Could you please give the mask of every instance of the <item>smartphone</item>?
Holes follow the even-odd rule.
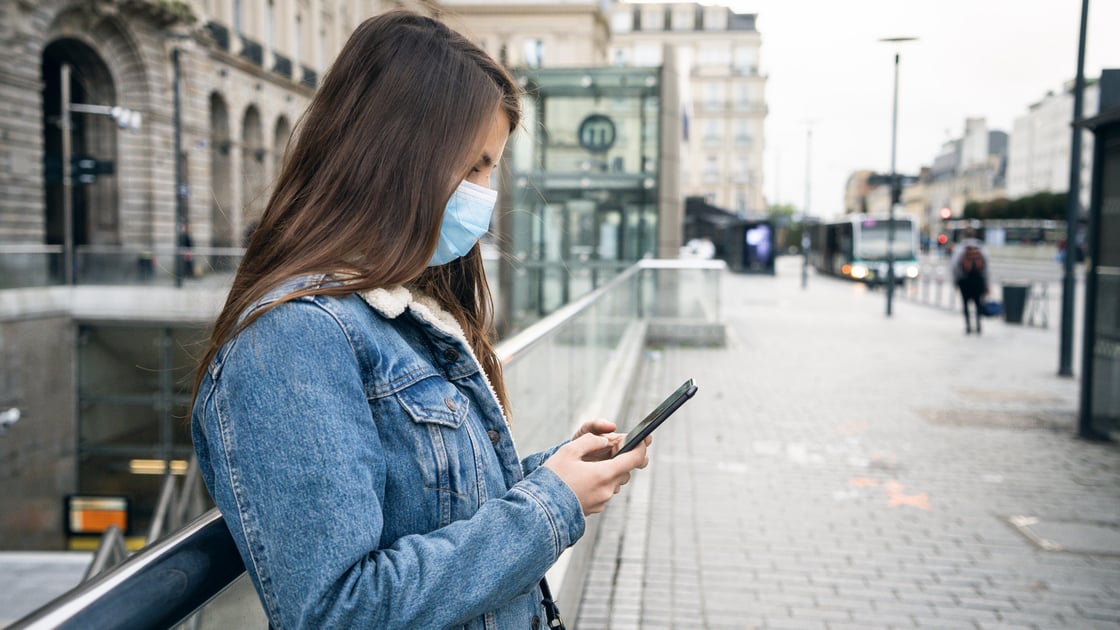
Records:
[[[697,389],[691,377],[660,404],[636,426],[627,433],[626,441],[614,456],[630,451],[649,435],[663,422],[682,405],[696,393]]]

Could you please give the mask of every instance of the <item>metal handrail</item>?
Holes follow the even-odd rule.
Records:
[[[159,542],[138,552],[122,564],[85,582],[10,626],[8,630],[30,630],[96,628],[166,628],[182,622],[246,571],[241,557],[221,515],[216,507]]]

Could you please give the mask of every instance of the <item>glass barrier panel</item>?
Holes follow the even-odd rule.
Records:
[[[173,286],[178,276],[183,286],[229,287],[243,254],[242,250],[235,248],[195,248],[189,249],[157,248],[149,249],[116,247],[89,246],[77,248],[75,259],[75,283],[90,285],[152,285]]]
[[[267,630],[270,625],[248,573],[244,573],[224,590],[176,627],[177,630],[222,630],[233,628],[248,630]]]
[[[64,284],[65,280],[63,271],[64,265],[62,250],[50,251],[54,248],[43,247],[0,246],[0,290],[6,289],[40,287]]]

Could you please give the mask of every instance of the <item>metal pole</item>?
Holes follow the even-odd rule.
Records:
[[[1076,240],[1078,219],[1080,212],[1080,181],[1082,142],[1082,129],[1074,124],[1072,130],[1069,184],[1067,193],[1066,242],[1063,268],[1059,376],[1073,376],[1072,367],[1074,315],[1074,302],[1076,286],[1074,267],[1076,260]],[[1082,4],[1076,76],[1074,88],[1073,123],[1079,121],[1083,115],[1084,64],[1088,6],[1088,0],[1082,0]]]
[[[887,238],[887,276],[886,299],[886,316],[891,317],[895,275],[894,269],[895,205],[899,202],[900,190],[896,168],[897,127],[898,109],[898,84],[900,55],[896,52],[894,60],[894,79],[892,121],[891,154],[891,174],[890,178],[891,194]]]
[[[806,152],[805,194],[805,200],[804,213],[808,213],[810,209],[811,195],[811,155],[812,127],[811,124],[807,127]]]
[[[185,226],[185,206],[186,188],[183,179],[181,140],[181,115],[180,70],[179,47],[174,47],[171,52],[173,75],[174,156],[176,205],[175,210],[175,228],[173,238],[175,249],[174,277],[176,287],[181,287],[183,282],[182,271],[184,264],[183,253],[180,249],[180,236]]]
[[[73,196],[71,162],[72,147],[70,102],[71,68],[68,64],[63,63],[60,68],[61,92],[61,106],[60,117],[61,137],[62,181],[63,188],[62,201],[64,241],[64,279],[66,285],[74,285],[74,244],[73,221]]]
[[[805,198],[805,204],[802,214],[802,237],[801,241],[802,253],[801,286],[804,290],[807,286],[808,254],[806,232],[806,223],[805,219],[808,215],[810,207],[811,191],[811,151],[812,127],[810,123],[807,129],[806,152]]]

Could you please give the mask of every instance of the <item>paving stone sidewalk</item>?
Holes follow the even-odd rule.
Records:
[[[724,275],[723,311],[731,341],[725,349],[652,348],[645,356],[630,406],[633,415],[649,408],[686,377],[695,377],[700,393],[655,435],[650,468],[639,473],[605,512],[592,570],[573,626],[578,629],[683,628],[1120,628],[1120,446],[1083,441],[1074,436],[1079,382],[1057,377],[1058,325],[1045,330],[986,320],[983,336],[965,336],[960,315],[898,300],[891,319],[884,317],[885,295],[856,284],[813,275],[802,291],[796,261],[787,258],[774,277]]]

